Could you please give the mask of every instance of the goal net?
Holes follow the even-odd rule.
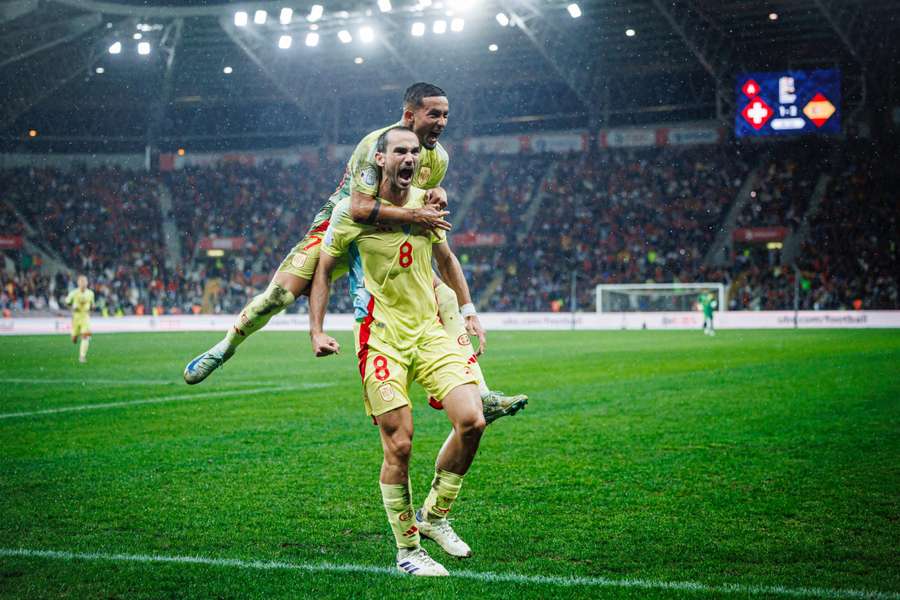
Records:
[[[639,312],[672,312],[695,311],[699,296],[704,293],[712,293],[717,299],[717,310],[726,310],[725,295],[725,286],[721,283],[672,283],[670,284],[601,284],[596,286],[596,309],[598,313]]]

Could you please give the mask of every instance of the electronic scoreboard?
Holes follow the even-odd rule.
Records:
[[[836,69],[821,70],[748,73],[739,76],[737,82],[737,105],[735,119],[735,133],[737,137],[754,136],[791,135],[818,133],[840,133],[840,72]]]

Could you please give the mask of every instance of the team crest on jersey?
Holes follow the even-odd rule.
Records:
[[[387,402],[394,398],[394,391],[392,387],[388,384],[384,384],[379,387],[379,393],[384,401]]]
[[[370,166],[362,171],[361,175],[362,181],[368,185],[373,186],[377,183],[377,173],[374,167]]]
[[[307,253],[300,253],[294,255],[291,261],[292,266],[296,268],[302,268],[305,263],[307,259]]]
[[[432,172],[431,168],[422,166],[424,167],[420,167],[418,175],[416,181],[416,186],[422,186],[426,184]]]

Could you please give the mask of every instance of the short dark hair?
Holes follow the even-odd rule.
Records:
[[[426,82],[417,82],[408,87],[404,96],[404,105],[411,107],[419,107],[423,105],[423,99],[427,97],[432,97],[447,96],[446,92],[437,86]]]
[[[386,152],[388,135],[392,132],[400,130],[409,132],[415,134],[413,130],[405,126],[397,125],[386,129],[378,138],[376,144],[376,151],[382,153]]]

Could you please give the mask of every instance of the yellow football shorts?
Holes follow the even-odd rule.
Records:
[[[296,245],[292,249],[277,269],[278,272],[286,272],[311,282],[319,260],[321,248],[329,222],[325,222],[313,229]],[[331,280],[335,281],[347,273],[349,269],[349,260],[345,257],[341,257],[332,273]]]
[[[406,405],[412,406],[409,396],[409,387],[413,380],[417,381],[429,395],[441,401],[455,388],[461,385],[477,382],[465,359],[436,319],[435,323],[418,341],[415,347],[401,351],[384,342],[378,335],[378,324],[365,321],[355,327],[360,372],[363,383],[366,415],[376,416]]]
[[[90,325],[90,321],[89,316],[85,314],[86,315],[73,315],[72,319],[71,336],[73,338],[80,336],[91,336]]]

